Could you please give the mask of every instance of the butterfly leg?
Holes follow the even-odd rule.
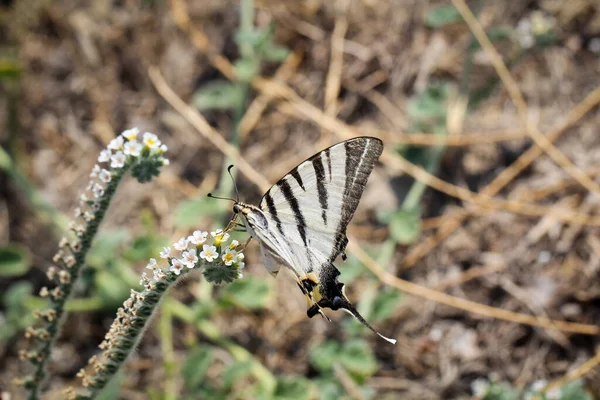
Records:
[[[317,278],[312,274],[308,274],[296,281],[306,298],[307,302],[307,314],[309,318],[313,317],[317,314],[319,314],[325,319],[331,323],[331,320],[323,311],[321,307],[318,303],[320,296],[318,289]]]

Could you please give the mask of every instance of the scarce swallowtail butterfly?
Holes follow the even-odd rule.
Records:
[[[364,325],[382,338],[392,343],[397,342],[380,334],[363,318],[344,294],[344,284],[337,279],[340,273],[333,263],[340,256],[345,260],[345,249],[348,242],[345,229],[352,218],[374,165],[383,150],[383,141],[372,137],[358,137],[337,144],[319,152],[294,168],[267,191],[257,206],[236,201],[232,210],[240,217],[251,236],[259,242],[265,265],[271,275],[276,276],[281,266],[287,267],[295,274],[297,284],[308,300],[308,317],[319,314],[328,319],[321,309],[328,308],[335,310],[342,309],[348,312]]]

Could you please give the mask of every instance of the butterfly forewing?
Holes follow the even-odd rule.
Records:
[[[346,228],[355,211],[369,176],[377,159],[383,150],[383,144],[378,138],[360,137],[340,143],[318,153],[295,168],[272,187],[264,196],[259,207],[270,221],[270,226],[289,243],[295,271],[300,275],[311,272],[327,262],[333,262],[345,249],[347,243]]]

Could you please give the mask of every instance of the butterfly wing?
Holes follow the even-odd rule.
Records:
[[[346,229],[358,205],[368,178],[376,161],[382,152],[383,144],[380,139],[369,137],[359,137],[339,143],[316,154],[293,169],[266,192],[261,201],[259,207],[270,222],[269,226],[291,246],[295,248],[292,255],[291,265],[298,275],[303,275],[313,272],[318,276],[322,265],[333,262],[339,255],[343,254],[347,244]]]

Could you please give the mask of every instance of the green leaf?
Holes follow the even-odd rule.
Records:
[[[232,387],[235,382],[244,379],[250,375],[252,371],[253,365],[253,361],[250,360],[242,362],[236,362],[227,367],[223,372],[221,377],[223,381],[223,385],[226,390],[228,390]]]
[[[453,23],[460,21],[462,18],[460,14],[453,5],[449,4],[443,4],[433,8],[425,16],[425,25],[431,28],[440,28]]]
[[[443,82],[433,82],[421,93],[411,99],[408,104],[408,112],[411,117],[418,120],[435,119],[445,119],[447,110],[446,102],[450,91],[450,83],[441,81]]]
[[[482,400],[519,400],[521,397],[519,390],[513,388],[509,385],[505,383],[492,383],[483,397]]]
[[[234,82],[217,80],[208,83],[195,92],[192,101],[193,105],[200,110],[232,110],[237,108],[244,102],[244,92],[242,87],[238,84]]]
[[[356,379],[361,380],[374,374],[378,368],[377,362],[374,355],[367,342],[361,339],[356,339],[341,344],[332,340],[326,341],[313,348],[309,352],[309,358],[314,367],[322,372],[327,372],[333,370],[334,363],[339,363]]]
[[[335,400],[342,399],[345,393],[343,389],[336,380],[329,377],[325,378],[317,379],[315,382],[318,388],[319,398],[321,400]]]
[[[391,288],[381,289],[374,286],[361,293],[361,299],[358,308],[359,312],[369,321],[375,323],[389,318],[394,312],[402,299],[402,295],[398,290]],[[350,322],[362,331],[367,330],[364,326],[354,319],[349,319]]]
[[[236,76],[239,81],[244,82],[249,82],[256,76],[257,76],[260,70],[260,60],[253,58],[243,58],[236,61],[234,65],[235,65]]]
[[[96,268],[101,269],[109,262],[114,261],[119,255],[121,250],[128,241],[129,239],[129,234],[127,228],[117,228],[99,233],[94,240],[93,246],[88,253],[86,260],[87,264]]]
[[[160,169],[163,165],[163,161],[157,157],[141,157],[131,166],[131,174],[139,183],[143,183],[150,182],[154,176],[160,176]]]
[[[388,288],[383,290],[378,291],[378,295],[374,299],[370,313],[370,321],[376,322],[384,320],[391,317],[402,300],[402,294],[397,290],[392,288]]]
[[[200,345],[192,349],[188,354],[183,364],[182,371],[182,375],[185,386],[188,390],[192,390],[200,386],[204,380],[206,373],[213,362],[213,350],[211,346],[205,345]]]
[[[286,47],[279,46],[270,41],[264,45],[263,52],[263,56],[266,61],[276,62],[280,62],[285,60],[290,53],[289,49],[285,48]]]
[[[267,281],[252,276],[248,276],[243,279],[236,280],[222,290],[219,297],[219,303],[223,306],[235,306],[245,308],[251,310],[257,310],[266,307],[273,296],[272,287]]]
[[[391,237],[398,243],[405,245],[413,244],[421,235],[421,219],[420,210],[418,209],[406,210],[398,210],[391,219],[389,225]]]
[[[11,285],[3,295],[3,303],[10,314],[10,310],[16,310],[18,314],[24,309],[24,305],[27,299],[30,295],[33,289],[32,283],[25,281],[20,281]]]
[[[337,341],[329,340],[321,343],[317,346],[312,348],[309,352],[309,358],[314,367],[322,372],[329,371],[333,370],[333,366],[338,359],[339,354],[340,350],[340,345]]]
[[[31,255],[27,248],[16,244],[11,244],[5,247],[0,247],[0,277],[11,277],[20,276],[26,273],[29,269],[31,265]]]
[[[273,400],[308,400],[312,398],[313,389],[311,383],[306,379],[299,377],[287,377],[278,379],[274,394],[272,395]]]
[[[142,223],[144,233],[134,238],[133,243],[124,250],[123,255],[128,261],[146,261],[150,258],[155,257],[158,252],[163,246],[167,245],[167,239],[157,233],[155,217],[151,211],[147,209],[143,209],[140,214],[140,219]]]
[[[563,386],[560,390],[560,400],[592,400],[593,398],[591,394],[587,392],[581,380],[577,380],[568,383]]]
[[[377,371],[378,367],[376,359],[371,349],[366,341],[357,339],[345,343],[337,358],[344,368],[353,376],[359,379],[371,376]]]
[[[99,270],[95,277],[96,287],[99,295],[104,301],[106,306],[112,305],[116,306],[120,304],[128,297],[131,288],[124,280],[104,270]]]

